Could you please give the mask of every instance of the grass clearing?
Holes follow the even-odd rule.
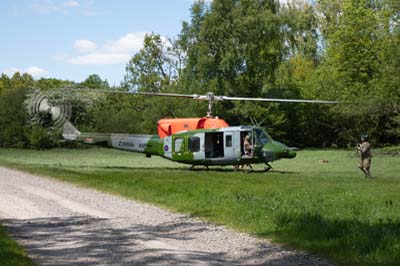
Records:
[[[66,150],[58,149],[47,151],[8,149],[0,149],[0,164],[39,174],[52,176],[64,180],[130,198],[152,203],[218,223],[224,224],[237,229],[327,257],[339,265],[398,265],[400,259],[400,147],[375,150],[372,165],[372,174],[376,179],[365,179],[357,166],[358,160],[355,151],[345,150],[310,150],[300,151],[294,160],[281,160],[272,164],[274,168],[272,172],[247,174],[240,172],[233,172],[231,167],[218,167],[208,172],[200,167],[193,171],[188,170],[189,166],[174,163],[157,157],[145,158],[144,155],[100,148],[81,150]]]

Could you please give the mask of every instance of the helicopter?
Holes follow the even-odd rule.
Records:
[[[203,100],[208,101],[208,110],[205,117],[197,118],[189,118],[159,119],[158,124],[158,135],[144,135],[109,133],[81,132],[72,125],[69,121],[65,121],[63,128],[63,138],[69,141],[76,141],[87,144],[107,146],[113,148],[134,152],[144,153],[149,158],[154,155],[163,157],[172,161],[191,165],[191,170],[196,166],[220,166],[233,165],[236,170],[246,165],[249,166],[249,171],[253,171],[251,164],[265,164],[264,171],[269,171],[272,167],[269,163],[284,158],[290,159],[296,157],[295,149],[275,140],[262,128],[258,126],[230,126],[225,120],[213,115],[212,108],[215,102],[228,100],[241,101],[286,102],[330,104],[339,103],[336,101],[289,99],[261,98],[252,98],[217,96],[210,92],[205,95],[164,93],[139,92],[84,89],[75,89],[79,91],[122,93],[151,96],[190,98],[196,100]],[[246,137],[251,147],[251,152],[247,152],[245,141]]]

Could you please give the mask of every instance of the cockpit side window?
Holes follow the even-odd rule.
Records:
[[[184,144],[183,146],[184,141],[183,141],[184,139],[180,137],[178,138],[176,138],[174,142],[174,152],[182,152],[183,150]]]
[[[254,129],[255,133],[257,144],[262,145],[262,146],[268,143],[270,140],[269,136],[261,129],[259,128]]]
[[[200,139],[201,138],[193,136],[195,137],[190,137],[189,140],[188,147],[189,151],[194,152],[199,152],[200,150]]]

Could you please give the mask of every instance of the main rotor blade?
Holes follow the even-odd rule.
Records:
[[[341,103],[338,101],[322,100],[318,100],[298,99],[290,99],[270,98],[257,98],[237,97],[219,96],[214,96],[217,100],[221,97],[223,99],[221,100],[246,101],[254,101],[273,102],[279,102],[298,103],[312,103],[331,104],[336,104]]]
[[[185,98],[189,98],[196,99],[202,97],[196,94],[191,95],[185,94],[167,93],[147,92],[136,92],[132,91],[112,90],[96,89],[76,88],[72,88],[69,90],[75,91],[86,92],[103,93],[124,94],[140,95],[155,96],[172,97]]]
[[[185,98],[189,98],[197,100],[216,101],[222,101],[226,100],[237,101],[250,101],[273,102],[299,103],[310,103],[331,104],[336,104],[340,103],[339,101],[321,100],[296,99],[291,99],[269,98],[257,98],[237,97],[221,96],[217,96],[210,92],[205,95],[191,94],[166,93],[152,92],[138,92],[128,91],[112,90],[90,89],[83,89],[78,88],[74,89],[70,89],[73,90],[85,92],[106,93],[129,94],[137,95],[156,96],[168,97]]]
[[[170,93],[166,93],[148,92],[137,92],[134,94],[141,95],[155,96],[170,97],[185,98],[200,99],[202,96],[195,94],[191,95],[187,94],[182,94]]]

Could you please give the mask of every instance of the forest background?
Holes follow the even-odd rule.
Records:
[[[398,145],[400,141],[400,2],[396,0],[333,0],[295,1],[285,4],[272,0],[216,0],[196,2],[191,6],[191,21],[183,22],[180,35],[170,38],[165,38],[156,33],[146,35],[142,49],[127,62],[125,78],[119,86],[111,86],[97,74],[92,74],[82,82],[45,78],[35,80],[27,73],[15,73],[10,77],[3,73],[0,78],[0,147],[48,148],[67,145],[59,141],[61,129],[53,126],[48,114],[44,113],[31,117],[27,111],[27,101],[34,88],[53,95],[68,94],[68,101],[73,105],[72,122],[83,131],[155,134],[158,119],[166,117],[196,117],[206,115],[207,103],[183,99],[90,93],[72,93],[70,88],[82,88],[193,94],[205,94],[209,92],[226,96],[338,100],[343,104],[331,105],[288,103],[223,102],[216,105],[214,113],[223,118],[231,125],[249,125],[251,120],[256,121],[275,138],[292,146],[305,147],[350,147],[355,145],[361,134],[368,133],[374,145]]]

